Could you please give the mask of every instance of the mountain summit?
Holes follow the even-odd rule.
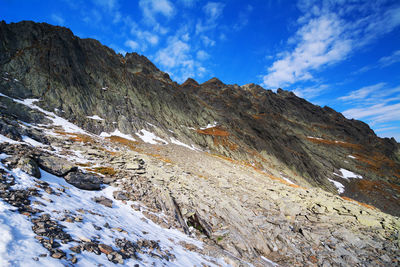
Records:
[[[272,264],[266,257],[282,265],[295,266],[300,262],[325,264],[363,265],[374,260],[374,254],[384,250],[377,234],[370,237],[372,227],[388,240],[398,231],[400,208],[400,145],[394,139],[380,138],[363,122],[349,119],[328,107],[316,106],[288,91],[278,89],[276,93],[255,84],[227,85],[215,77],[201,84],[190,78],[180,85],[146,58],[136,53],[119,54],[95,40],[76,37],[66,28],[28,21],[7,24],[3,20],[0,24],[0,106],[1,153],[7,154],[9,168],[2,164],[4,171],[16,166],[37,179],[44,174],[47,184],[62,176],[67,183],[81,190],[100,190],[103,184],[112,184],[120,189],[100,199],[93,194],[94,202],[114,206],[104,199],[113,198],[119,201],[142,201],[148,208],[146,216],[159,224],[167,222],[154,214],[162,211],[173,219],[168,226],[180,228],[186,234],[197,232],[208,245],[220,248],[212,257],[224,257],[226,263],[263,265]],[[118,254],[106,245],[99,249],[110,257],[112,262],[120,262],[127,254]],[[69,156],[54,156],[53,151],[85,154],[88,161],[79,163]],[[49,146],[41,152],[26,147],[26,139]],[[394,254],[395,247],[387,247],[388,254],[377,263],[384,265]],[[376,245],[374,252],[362,254],[366,243]],[[50,223],[48,218],[33,221],[35,226]],[[160,248],[162,260],[172,259],[167,252]],[[82,247],[94,245],[94,240],[84,241]],[[147,245],[136,251],[150,254]],[[333,228],[340,224],[348,226],[347,230],[343,227],[335,232]],[[130,244],[118,242],[122,252]],[[334,251],[329,262],[325,257],[329,251]],[[352,248],[347,254],[339,249],[346,250],[346,245]],[[78,191],[71,191],[71,195],[79,196]]]

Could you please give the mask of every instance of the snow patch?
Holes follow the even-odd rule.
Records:
[[[334,184],[334,185],[337,189],[339,194],[343,193],[345,191],[344,188],[345,188],[344,185],[339,182],[336,181],[328,178],[329,181]]]
[[[64,226],[64,231],[69,234],[73,239],[78,240],[82,237],[90,239],[95,237],[103,243],[111,246],[116,249],[114,242],[115,238],[125,238],[134,242],[140,239],[157,240],[162,250],[167,250],[177,257],[174,261],[170,262],[145,254],[140,254],[141,260],[141,265],[146,266],[216,266],[209,260],[213,260],[224,267],[228,265],[221,259],[216,259],[187,250],[178,243],[183,241],[201,248],[203,247],[203,243],[184,234],[175,229],[165,229],[145,218],[140,211],[135,211],[130,206],[135,202],[131,201],[124,202],[113,199],[113,192],[118,189],[109,186],[100,191],[91,191],[81,190],[69,184],[65,180],[41,170],[41,180],[47,182],[52,189],[56,191],[62,187],[65,191],[58,195],[49,194],[42,189],[38,189],[44,198],[52,200],[44,205],[37,206],[45,213],[50,213],[57,221],[66,213],[82,215],[83,220],[78,223],[58,222]],[[40,258],[39,262],[35,262],[32,258],[42,253],[48,253],[35,238],[31,224],[26,217],[12,211],[14,208],[0,200],[0,266],[62,266],[63,262],[50,257]],[[104,254],[97,255],[93,253],[84,252],[79,255],[78,266],[113,266]],[[15,176],[16,188],[28,188],[35,184],[35,178],[18,170],[6,171]],[[106,207],[93,201],[93,197],[104,196],[113,200],[112,208]],[[70,247],[79,244],[74,242],[67,244],[62,244],[60,249],[71,254]],[[125,259],[124,266],[132,266],[138,262],[134,259]],[[104,227],[98,231],[93,225],[102,226],[106,223],[110,224],[111,229]],[[31,197],[32,203],[36,200],[43,201],[42,197]],[[125,232],[116,231],[111,228],[122,228]],[[90,212],[79,212],[80,207]],[[4,168],[1,162],[0,167]],[[31,206],[36,207],[36,203]]]
[[[136,141],[131,135],[127,134],[125,134],[119,131],[119,129],[115,129],[117,130],[113,130],[115,131],[111,133],[102,132],[100,135],[100,137],[105,137],[118,136],[132,141]]]
[[[23,266],[27,267],[34,266],[64,266],[61,261],[48,257],[40,258],[40,262],[36,262],[33,258],[38,256],[40,254],[45,254],[49,252],[35,239],[35,235],[32,230],[32,224],[22,215],[14,211],[16,209],[2,200],[0,200],[0,266],[8,267],[15,266]]]
[[[46,146],[48,146],[31,138],[27,136],[22,136],[23,141],[34,147]]]
[[[63,118],[58,116],[54,113],[49,111],[47,111],[35,105],[34,103],[39,101],[39,99],[25,99],[23,100],[13,99],[13,101],[27,106],[31,108],[39,111],[47,115],[47,118],[51,120],[55,126],[61,126],[64,130],[65,132],[69,132],[87,134],[87,132],[76,125]]]
[[[294,183],[289,179],[283,176],[282,177],[283,181],[284,180],[290,184],[296,185],[294,184],[296,183]]]
[[[176,139],[172,137],[170,139],[171,143],[181,146],[185,147],[194,151],[201,151],[201,150],[195,147],[193,146],[195,145],[192,145],[190,146],[184,143],[183,143]]]
[[[21,142],[17,141],[16,141],[5,136],[0,134],[0,143],[5,143],[5,142],[7,143],[14,144],[18,144]]]
[[[141,139],[145,142],[147,143],[154,144],[160,144],[160,142],[164,144],[168,144],[168,142],[161,138],[156,136],[156,135],[151,132],[148,131],[144,129],[143,129],[136,133],[139,137]]]
[[[324,139],[317,137],[307,136],[307,138],[312,139],[320,140],[324,140]]]
[[[356,157],[352,155],[348,155],[347,157],[354,159],[356,159]]]
[[[339,170],[341,173],[341,175],[336,173],[332,173],[337,176],[338,176],[347,180],[350,178],[363,179],[362,175],[356,174],[348,170],[342,168]]]
[[[208,125],[204,127],[200,127],[200,130],[203,130],[215,127],[218,125],[218,122],[214,121],[214,123],[212,124],[209,123]]]
[[[86,116],[87,118],[95,120],[103,121],[105,120],[97,115],[92,115],[94,116]]]

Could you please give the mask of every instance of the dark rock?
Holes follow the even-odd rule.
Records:
[[[107,198],[103,196],[99,197],[96,197],[91,200],[95,201],[97,203],[101,204],[107,207],[112,208],[113,201],[112,200]]]
[[[88,173],[84,173],[80,171],[75,171],[67,174],[64,178],[68,183],[80,189],[87,190],[100,190],[101,188],[101,184],[102,182],[100,177],[96,175]]]
[[[24,156],[20,158],[17,164],[17,167],[28,174],[37,178],[40,178],[41,176],[39,168],[37,164],[32,158]]]
[[[129,196],[128,198],[127,193],[120,191],[114,191],[113,193],[113,197],[118,200],[129,200]]]
[[[39,156],[37,161],[39,166],[45,171],[57,176],[64,176],[68,174],[69,172],[77,170],[77,167],[65,159],[51,155],[42,155],[40,156]]]
[[[110,246],[103,244],[99,244],[98,246],[101,252],[108,255],[109,254],[113,252],[114,251],[111,246]]]

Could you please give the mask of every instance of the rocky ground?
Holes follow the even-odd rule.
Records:
[[[120,264],[147,266],[153,264],[157,266],[168,265],[186,266],[191,265],[278,266],[398,266],[400,262],[399,250],[400,244],[400,219],[384,213],[373,207],[314,188],[299,187],[290,180],[290,175],[277,169],[261,170],[255,166],[206,152],[172,144],[151,144],[123,135],[96,136],[66,122],[47,124],[29,124],[3,116],[1,120],[1,173],[0,196],[7,210],[21,214],[30,227],[29,232],[44,249],[27,255],[32,262],[44,265],[66,264],[83,266],[95,262],[105,265]],[[9,259],[10,265],[21,265],[14,259]]]

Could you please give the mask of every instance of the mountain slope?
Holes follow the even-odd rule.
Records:
[[[6,24],[3,20],[0,24],[0,100],[1,208],[4,213],[1,230],[9,237],[14,232],[26,231],[30,244],[44,246],[54,258],[59,257],[63,263],[75,257],[79,264],[98,262],[105,264],[122,260],[146,266],[153,260],[159,265],[186,266],[185,260],[193,256],[193,263],[270,266],[334,265],[357,266],[398,264],[399,235],[400,193],[399,144],[393,139],[380,139],[365,123],[348,119],[328,107],[316,106],[282,89],[275,93],[254,84],[242,85],[226,85],[215,77],[200,85],[191,78],[179,86],[143,56],[133,53],[123,56],[91,39],[80,39],[67,29],[42,23],[26,22]],[[114,222],[119,221],[122,229],[129,228],[129,235],[116,230],[113,235],[103,227],[80,240],[78,234],[95,222],[93,215],[78,216],[80,205],[88,206]],[[193,245],[179,242],[188,238],[180,235],[174,244],[170,243],[176,236],[155,226],[151,241],[138,241],[149,229],[140,223],[136,229],[126,224],[142,216],[165,228],[177,229],[204,242],[204,246],[191,239]],[[14,244],[6,238],[0,250],[1,258],[12,265],[14,259],[6,258]],[[22,228],[9,229],[8,220],[23,220]],[[59,209],[71,197],[70,214]],[[165,252],[167,247],[182,258],[176,260]],[[54,264],[52,260],[37,258],[40,264]],[[156,244],[152,242],[158,233],[165,238]],[[82,254],[78,255],[70,245],[78,246]],[[68,224],[76,218],[81,227]],[[116,241],[123,237],[129,238],[128,242]],[[12,210],[23,214],[13,217]],[[131,215],[122,216],[121,210]],[[30,258],[40,255],[25,254]]]
[[[362,189],[384,180],[381,186],[383,191],[399,185],[399,144],[392,139],[381,139],[365,124],[359,121],[349,120],[328,107],[323,108],[313,105],[289,92],[282,90],[274,93],[252,84],[242,86],[226,85],[214,78],[200,85],[192,79],[179,86],[144,57],[134,53],[128,53],[125,57],[91,39],[81,39],[73,35],[68,29],[41,23],[26,22],[7,24],[3,21],[0,25],[0,35],[1,39],[0,54],[1,72],[7,72],[21,83],[7,83],[3,78],[0,91],[12,97],[31,97],[40,98],[42,107],[49,110],[57,109],[58,113],[94,133],[111,132],[117,129],[125,133],[136,133],[143,129],[154,131],[163,138],[173,137],[181,142],[195,144],[201,147],[238,160],[243,160],[262,169],[279,169],[304,186],[317,186],[334,193],[336,189],[328,179],[336,180],[350,188],[343,193],[347,196],[367,202],[394,214],[399,214],[399,210],[389,208],[396,199],[387,200],[379,198],[379,194]],[[367,186],[356,180],[347,180],[333,174],[342,168],[359,174],[369,181]],[[215,131],[203,131],[199,128],[216,123]],[[87,117],[98,115],[105,120],[94,120]]]

